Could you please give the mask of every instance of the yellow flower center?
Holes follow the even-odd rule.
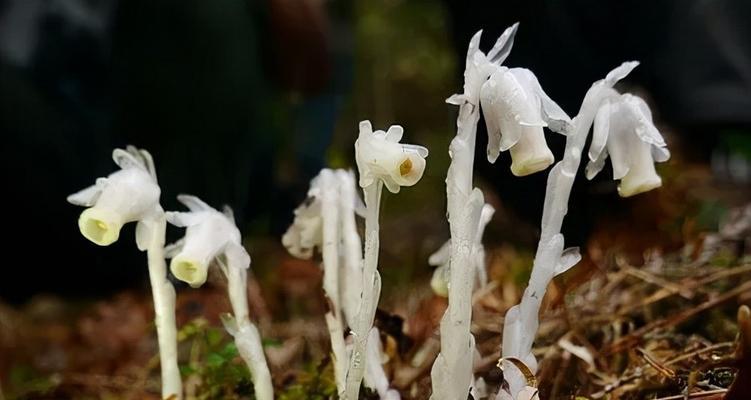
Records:
[[[413,166],[412,161],[408,158],[407,158],[400,164],[399,169],[401,176],[405,176],[409,174],[411,171]]]

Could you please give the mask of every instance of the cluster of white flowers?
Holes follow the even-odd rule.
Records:
[[[626,61],[589,89],[575,118],[571,119],[543,90],[532,70],[502,66],[510,53],[518,23],[505,30],[487,55],[479,49],[481,31],[470,39],[465,66],[463,93],[451,96],[446,102],[459,106],[457,133],[448,150],[452,160],[446,178],[447,208],[451,237],[428,261],[437,267],[430,283],[436,294],[448,297],[449,306],[441,322],[441,349],[432,368],[433,399],[455,400],[471,393],[486,393],[485,381],[473,379],[473,361],[477,352],[470,328],[473,287],[487,283],[483,233],[494,212],[472,180],[477,124],[483,111],[488,133],[487,160],[493,164],[504,150],[511,153],[511,172],[518,177],[545,170],[556,161],[544,137],[544,127],[567,137],[563,158],[550,170],[542,219],[541,235],[530,279],[520,303],[506,311],[502,347],[505,384],[495,397],[499,399],[526,399],[538,396],[523,375],[534,374],[538,364],[532,352],[542,297],[552,278],[572,267],[581,259],[578,248],[565,248],[561,228],[588,134],[593,131],[585,177],[593,179],[610,159],[619,194],[625,198],[659,187],[663,183],[653,164],[669,160],[670,154],[645,101],[638,96],[616,92],[614,85],[629,74],[639,63]],[[294,221],[281,240],[292,256],[309,259],[318,248],[324,269],[323,288],[330,305],[326,319],[330,334],[336,383],[341,399],[357,399],[363,379],[383,399],[399,399],[398,391],[390,388],[382,363],[384,357],[378,330],[373,325],[381,287],[378,265],[379,247],[379,211],[383,185],[392,193],[416,184],[424,175],[428,150],[422,146],[400,143],[404,129],[398,125],[374,131],[369,121],[361,121],[354,151],[365,204],[357,194],[354,175],[351,171],[324,169],[311,183],[307,198],[294,212]],[[226,277],[233,315],[222,317],[252,375],[257,399],[272,400],[273,388],[258,329],[250,322],[247,300],[247,272],[251,262],[229,207],[220,212],[194,196],[180,195],[177,199],[189,209],[185,212],[164,212],[159,202],[161,193],[150,153],[130,147],[113,151],[113,158],[120,170],[97,180],[95,184],[68,197],[70,203],[86,207],[78,221],[81,234],[96,245],[107,246],[118,240],[123,224],[137,221],[136,240],[139,249],[148,253],[162,368],[163,396],[182,398],[182,386],[177,365],[174,289],[167,279],[166,258],[171,258],[170,270],[176,278],[196,288],[206,283],[210,265],[217,264]],[[166,222],[186,229],[184,238],[165,248],[164,244]],[[366,219],[364,252],[356,222],[356,214]]]

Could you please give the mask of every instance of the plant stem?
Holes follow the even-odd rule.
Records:
[[[470,332],[472,291],[475,273],[472,258],[472,241],[476,236],[483,200],[482,193],[477,189],[473,189],[473,170],[477,123],[479,119],[479,107],[468,102],[461,105],[457,119],[457,134],[450,144],[449,153],[452,160],[447,173],[447,207],[451,236],[449,267],[448,307],[441,321],[441,352],[436,359],[431,371],[432,383],[432,399],[442,399],[451,400],[466,397],[472,384],[474,347],[474,338]]]
[[[259,400],[273,400],[273,385],[263,349],[260,335],[254,324],[250,321],[247,302],[247,270],[244,266],[228,265],[227,267],[229,296],[237,328],[234,338],[237,349],[250,371],[254,386],[255,398]]]
[[[560,233],[563,220],[567,212],[569,199],[576,174],[579,168],[584,145],[595,116],[597,105],[602,101],[602,94],[597,83],[587,93],[578,114],[572,121],[572,128],[567,136],[564,157],[552,169],[548,176],[541,227],[541,233],[529,282],[520,303],[507,311],[504,324],[502,354],[504,358],[511,357],[517,358],[526,363],[532,372],[536,372],[536,361],[531,352],[532,347],[539,324],[539,313],[542,300],[548,285],[556,274],[556,266],[560,259],[563,248],[563,238]],[[526,384],[526,379],[518,368],[508,361],[503,361],[504,377],[509,384],[510,394],[503,390],[498,391],[497,399],[514,399]]]
[[[373,325],[381,287],[380,275],[377,270],[379,251],[379,209],[383,183],[379,179],[373,184],[364,188],[366,210],[365,227],[365,247],[363,264],[362,297],[356,325],[353,329],[354,344],[347,373],[346,388],[343,398],[347,400],[358,400],[360,386],[363,380],[368,336],[370,329]]]
[[[167,273],[164,255],[164,247],[166,228],[166,221],[164,212],[160,209],[154,219],[150,221],[151,229],[150,242],[147,248],[148,267],[155,312],[155,320],[160,354],[162,385],[162,398],[183,399],[182,383],[177,361],[177,341],[175,315],[175,289],[167,279]]]
[[[322,184],[321,205],[321,212],[323,224],[322,231],[323,240],[322,255],[324,272],[323,281],[323,287],[325,294],[329,301],[329,309],[325,317],[331,341],[335,379],[339,393],[346,389],[345,383],[347,366],[347,358],[343,332],[343,326],[340,295],[339,259],[340,231],[338,199],[339,195],[339,186],[333,170],[323,170],[320,176],[323,180]]]

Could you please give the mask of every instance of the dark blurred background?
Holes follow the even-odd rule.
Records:
[[[132,225],[111,248],[99,248],[79,236],[76,221],[81,209],[65,203],[65,197],[116,169],[110,158],[112,148],[132,144],[149,149],[155,158],[165,209],[177,209],[176,194],[193,193],[215,206],[231,204],[253,251],[257,242],[276,241],[292,218],[292,210],[304,198],[309,180],[324,166],[353,167],[357,121],[370,118],[377,128],[399,123],[406,127],[405,141],[427,145],[431,151],[425,178],[418,186],[384,198],[384,229],[395,231],[406,217],[419,232],[394,244],[412,250],[414,263],[426,268],[424,259],[447,235],[443,181],[448,163],[447,146],[454,133],[456,110],[443,100],[460,89],[466,44],[473,33],[483,28],[483,47],[489,48],[501,32],[515,21],[521,22],[513,50],[505,65],[532,68],[546,92],[573,117],[589,85],[624,60],[641,60],[641,66],[627,79],[627,88],[647,98],[673,152],[682,158],[709,165],[720,179],[747,188],[751,179],[751,2],[743,0],[578,1],[279,0],[0,0],[0,125],[4,181],[6,265],[0,283],[0,298],[19,303],[40,292],[87,298],[121,289],[146,285],[145,257],[134,248]],[[491,166],[484,160],[485,130],[482,121],[478,133],[477,182],[500,210],[492,230],[499,239],[533,246],[544,194],[546,173],[520,179],[510,177],[508,154]],[[576,183],[565,233],[569,243],[583,244],[600,213],[627,213],[625,205],[614,211],[615,185],[606,171],[594,183]],[[262,273],[273,271],[272,261],[254,257],[254,267]],[[549,135],[549,143],[559,155],[564,139]]]

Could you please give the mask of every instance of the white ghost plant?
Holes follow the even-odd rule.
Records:
[[[402,139],[403,130],[401,126],[393,125],[386,131],[373,131],[370,121],[362,121],[359,125],[359,136],[355,143],[356,161],[360,177],[359,184],[363,189],[365,202],[365,247],[362,272],[362,282],[361,293],[357,315],[351,326],[354,341],[346,379],[346,391],[339,396],[348,400],[357,399],[364,374],[364,369],[367,362],[367,345],[369,333],[373,325],[381,287],[380,275],[377,270],[379,247],[379,210],[383,184],[393,193],[398,193],[401,186],[412,186],[422,177],[428,150],[422,146],[398,143]]]
[[[250,321],[247,299],[247,270],[251,262],[250,256],[242,245],[240,232],[235,223],[232,211],[228,206],[221,213],[196,197],[189,195],[179,195],[178,200],[188,208],[189,212],[166,212],[166,218],[173,225],[186,228],[185,237],[167,248],[167,257],[172,258],[170,268],[174,276],[194,287],[199,287],[205,282],[209,265],[215,261],[228,279],[228,293],[234,316],[222,315],[225,327],[234,338],[237,349],[250,371],[254,386],[256,398],[260,400],[273,400],[273,386],[263,350],[260,335],[254,324]]]
[[[627,196],[659,186],[660,182],[654,171],[653,159],[665,161],[669,155],[663,140],[652,124],[651,115],[645,103],[634,96],[620,95],[612,88],[616,83],[625,77],[637,66],[639,62],[625,62],[608,73],[605,79],[595,82],[586,94],[578,114],[567,129],[567,137],[564,157],[552,169],[548,177],[541,227],[541,234],[528,286],[525,290],[520,303],[507,311],[503,330],[502,365],[508,390],[502,389],[497,393],[497,399],[519,399],[534,391],[527,386],[523,372],[516,365],[523,362],[532,374],[537,370],[537,362],[531,350],[539,324],[539,314],[540,306],[548,285],[553,278],[577,264],[581,258],[578,248],[564,249],[564,236],[560,233],[563,220],[567,212],[569,196],[580,164],[584,145],[591,127],[595,123],[593,140],[588,154],[590,159],[587,174],[590,178],[600,170],[608,153],[613,159],[615,177],[622,180],[619,191],[622,196]]]
[[[79,228],[83,236],[97,245],[107,246],[118,240],[122,225],[131,222],[137,222],[136,233],[136,242],[139,250],[147,252],[149,273],[155,311],[155,320],[159,346],[162,377],[162,398],[182,398],[182,385],[177,362],[177,344],[175,314],[175,290],[167,278],[167,272],[164,257],[164,246],[166,226],[165,214],[159,203],[161,190],[158,185],[152,156],[146,151],[129,145],[125,150],[116,148],[113,152],[113,160],[121,169],[105,177],[97,179],[94,185],[68,196],[67,201],[75,205],[87,207],[81,214],[78,221]]]
[[[331,342],[335,376],[338,392],[344,392],[348,359],[344,339],[344,326],[341,296],[344,284],[348,283],[340,266],[343,248],[342,227],[341,190],[340,176],[335,170],[323,169],[311,182],[306,200],[294,211],[295,217],[293,223],[282,237],[282,243],[294,257],[306,259],[311,258],[316,247],[321,251],[323,260],[322,265],[324,271],[323,284],[324,292],[329,300],[330,308],[326,315],[326,320]],[[354,282],[358,287],[360,282]]]
[[[629,94],[620,94],[611,88],[608,96],[598,108],[594,121],[592,142],[588,151],[589,161],[586,171],[587,178],[592,179],[603,167],[609,154],[613,169],[613,179],[620,181],[618,192],[620,196],[627,197],[648,191],[661,186],[662,181],[655,171],[654,163],[667,161],[670,155],[663,138],[653,123],[651,112],[644,100],[637,96]]]
[[[437,270],[432,283],[433,287],[448,294],[448,307],[441,322],[441,352],[436,359],[431,371],[433,393],[430,398],[450,400],[467,397],[473,382],[473,370],[474,338],[470,331],[472,289],[478,263],[477,238],[482,236],[481,218],[485,202],[482,192],[472,184],[477,125],[482,107],[488,129],[487,159],[493,164],[501,151],[510,150],[512,157],[512,172],[520,177],[545,169],[554,161],[543,135],[543,126],[563,134],[571,119],[544,93],[532,71],[519,68],[510,69],[501,65],[510,54],[518,24],[514,24],[503,32],[487,55],[479,49],[481,31],[476,33],[469,42],[464,73],[464,92],[447,98],[447,103],[459,106],[457,121],[457,132],[448,149],[451,160],[446,180],[447,190],[447,211],[451,233],[450,250],[447,259],[451,265]],[[445,285],[441,275],[448,275],[448,281]]]

